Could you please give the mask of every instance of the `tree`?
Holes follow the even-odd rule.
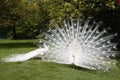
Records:
[[[83,17],[81,18],[86,18],[90,16],[94,17],[96,20],[105,22],[106,25],[111,24],[109,25],[116,26],[117,26],[118,30],[120,29],[118,26],[120,26],[120,6],[113,0],[106,0],[108,1],[102,0],[1,0],[0,3],[0,34],[5,34],[6,32],[6,36],[8,34],[14,38],[34,38],[39,34],[47,30],[48,30],[49,27],[54,27],[54,25],[58,22],[60,22],[65,19]],[[115,0],[117,1],[119,0]]]
[[[0,21],[1,24],[0,27],[3,27],[1,28],[5,27],[9,28],[12,32],[12,36],[13,38],[17,38],[17,34],[21,31],[18,31],[16,30],[22,28],[20,29],[24,31],[22,32],[26,32],[30,30],[31,28],[34,29],[33,26],[36,26],[38,22],[39,18],[39,7],[35,1],[21,0],[2,0],[0,3],[1,3],[0,8],[0,13],[1,11],[0,16],[1,16]],[[30,32],[31,34],[34,32]],[[9,30],[8,32],[10,32]]]

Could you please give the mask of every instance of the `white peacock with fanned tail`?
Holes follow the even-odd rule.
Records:
[[[73,64],[77,66],[94,70],[105,70],[109,69],[111,64],[115,64],[117,62],[111,58],[114,58],[118,52],[116,50],[116,44],[111,42],[111,41],[116,35],[117,34],[108,35],[107,31],[106,30],[102,30],[102,31],[99,29],[101,25],[99,24],[101,23],[97,23],[94,21],[89,20],[89,19],[85,21],[79,19],[75,20],[71,19],[72,20],[65,21],[59,25],[60,24],[57,24],[55,29],[49,29],[49,31],[45,33],[45,38],[40,40],[40,43],[43,43],[43,48],[40,47],[40,48],[25,54],[19,54],[8,57],[1,59],[4,60],[6,62],[12,62],[25,61],[37,56],[40,56],[43,61],[47,61],[59,63],[64,64]]]

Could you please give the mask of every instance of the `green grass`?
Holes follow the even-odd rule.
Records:
[[[7,63],[0,61],[0,80],[120,80],[120,65],[109,71],[108,72],[94,71],[89,70],[80,68],[78,69],[73,69],[73,66],[69,65],[58,64],[56,63],[49,62],[44,62],[39,59],[34,59],[27,61],[23,62]],[[0,43],[0,58],[6,57],[13,54],[20,54],[28,52],[33,50],[37,48],[37,44],[36,46],[37,40],[2,40],[1,38]]]

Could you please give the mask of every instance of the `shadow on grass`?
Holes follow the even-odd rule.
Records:
[[[23,43],[0,43],[0,49],[1,49],[4,48],[2,49],[7,48],[24,48],[37,47],[37,45],[31,42],[25,42]]]
[[[57,64],[61,66],[69,68],[73,70],[79,70],[77,71],[81,70],[80,71],[93,72],[97,72],[94,70],[92,70],[85,68],[77,66],[76,66],[73,64],[62,64],[51,62],[50,62],[52,66],[52,63]],[[43,60],[39,57],[35,57],[30,60]]]
[[[91,70],[86,68],[80,67],[73,64],[69,65],[64,64],[64,66],[68,67],[74,70],[86,71],[91,72],[91,71],[94,72],[96,70]]]

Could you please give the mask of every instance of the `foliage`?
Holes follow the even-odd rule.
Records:
[[[93,17],[98,21],[103,21],[106,27],[107,26],[111,26],[111,27],[115,33],[115,31],[120,32],[118,31],[120,28],[119,29],[120,24],[119,21],[120,23],[120,6],[116,4],[118,3],[115,2],[115,0],[106,0],[108,1],[104,0],[91,0],[93,1],[87,0],[73,0],[75,1],[74,4],[78,5],[79,10],[82,11],[83,16],[87,18],[87,17],[91,16]]]
[[[114,32],[116,29],[119,30],[120,23],[120,7],[117,2],[118,1],[112,0],[73,0],[0,0],[0,37],[6,38],[4,37],[17,38],[35,38],[40,34],[45,31],[48,30],[49,27],[54,27],[54,25],[58,22],[60,22],[65,19],[83,17],[81,18],[86,18],[90,16],[94,17],[96,20],[105,22],[106,25],[117,26],[113,28]]]
[[[1,29],[1,26],[3,30],[5,28],[3,27],[9,28],[9,31],[10,29],[9,33],[12,33],[10,32],[11,30],[12,32],[13,38],[17,38],[18,35],[16,34],[22,34],[20,33],[24,34],[22,36],[26,34],[29,36],[29,35],[34,36],[34,34],[32,34],[36,31],[33,29],[36,29],[37,22],[39,21],[39,7],[35,1],[32,1],[30,2],[26,0],[3,0],[0,2],[1,4],[0,8],[1,7],[0,11],[1,9],[1,16],[0,21],[1,19],[0,24],[1,22],[0,27]]]

